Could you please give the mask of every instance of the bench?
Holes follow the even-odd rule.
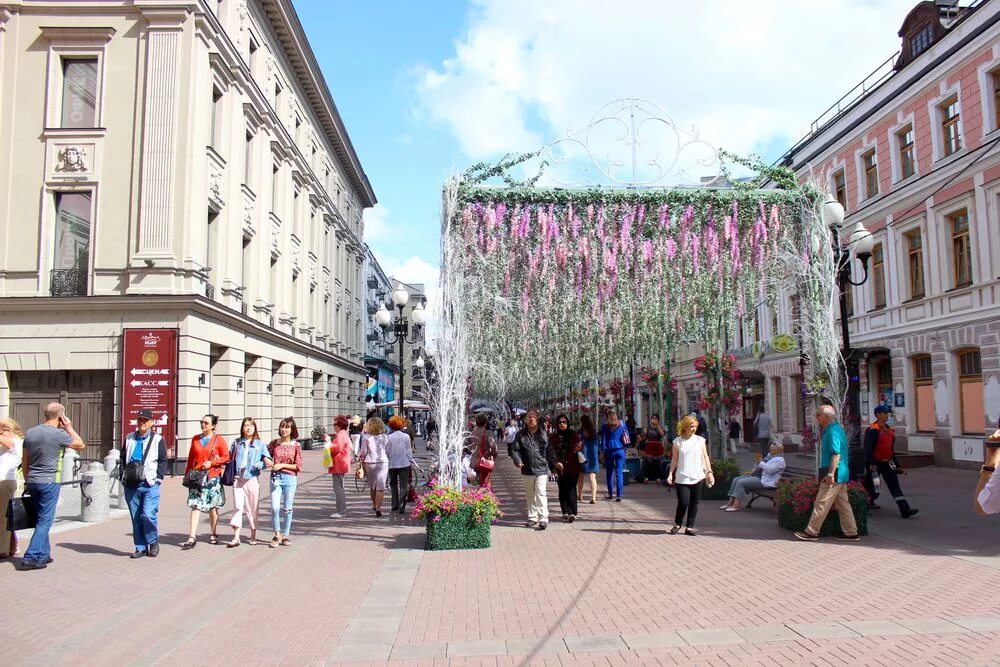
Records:
[[[786,467],[782,474],[779,484],[792,481],[798,481],[806,479],[814,479],[817,471],[808,469],[790,467]],[[759,498],[763,497],[772,501],[772,509],[776,508],[777,488],[764,488],[755,491],[751,491],[751,497],[746,506],[747,511],[751,509],[754,502]]]

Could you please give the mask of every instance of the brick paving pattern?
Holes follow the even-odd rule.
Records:
[[[43,572],[20,572],[9,561],[0,563],[0,589],[12,593],[0,634],[16,652],[4,664],[301,664],[596,665],[623,664],[992,665],[1000,661],[1000,599],[992,593],[1000,565],[1000,521],[971,513],[972,474],[931,468],[912,472],[903,487],[922,515],[905,523],[887,507],[872,518],[872,536],[859,543],[801,543],[779,528],[766,502],[752,512],[723,513],[707,500],[702,506],[698,537],[666,535],[675,500],[662,486],[629,485],[622,503],[583,504],[576,524],[560,522],[554,483],[549,486],[551,525],[544,533],[525,529],[523,486],[508,459],[499,460],[495,478],[506,516],[493,530],[493,548],[480,552],[424,552],[422,526],[397,514],[374,518],[363,495],[350,488],[351,519],[331,520],[332,493],[317,452],[307,452],[298,492],[292,546],[271,549],[265,544],[230,549],[208,545],[206,520],[197,549],[183,553],[178,546],[186,536],[185,491],[176,478],[165,482],[160,518],[163,548],[158,558],[132,561],[127,518],[53,534],[55,563]],[[228,511],[220,522],[220,540],[229,539]],[[269,509],[261,508],[262,524],[269,525]]]

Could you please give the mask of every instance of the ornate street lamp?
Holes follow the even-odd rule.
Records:
[[[869,274],[868,263],[872,255],[874,244],[873,236],[859,220],[851,230],[846,245],[841,244],[841,234],[844,222],[844,207],[832,197],[829,197],[822,207],[823,220],[831,230],[834,256],[837,267],[837,279],[840,292],[839,301],[842,339],[847,385],[847,417],[856,428],[852,430],[851,447],[859,447],[860,423],[860,400],[859,361],[850,341],[847,295],[850,286],[860,287],[868,282]],[[852,256],[860,261],[863,272],[861,279],[856,281],[852,279]]]
[[[417,305],[412,311],[412,339],[409,338],[410,332],[410,325],[408,318],[404,316],[403,311],[409,300],[409,293],[402,286],[392,292],[392,300],[399,313],[396,317],[382,304],[374,316],[375,323],[380,327],[383,340],[390,346],[399,343],[399,415],[404,416],[404,382],[405,370],[403,365],[404,343],[414,344],[419,341],[422,328],[426,321],[426,312],[422,304]],[[414,362],[415,367],[420,368],[424,365],[422,358]],[[390,323],[392,327],[392,334],[388,334]]]

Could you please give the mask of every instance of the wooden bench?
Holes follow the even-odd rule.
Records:
[[[786,467],[782,474],[779,484],[792,481],[797,481],[807,479],[814,479],[816,475],[816,471],[802,468]],[[747,504],[745,509],[750,510],[754,502],[759,498],[763,497],[772,501],[772,509],[776,508],[777,488],[762,488],[762,489],[751,491],[751,498]]]

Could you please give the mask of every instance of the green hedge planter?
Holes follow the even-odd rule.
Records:
[[[809,510],[804,512],[796,512],[790,502],[784,502],[779,499],[778,508],[778,522],[780,527],[793,531],[804,531],[811,517],[812,509],[811,503]],[[867,524],[868,516],[867,501],[864,492],[858,489],[852,489],[848,492],[858,530],[860,535],[868,535]],[[839,515],[834,507],[829,513],[821,528],[820,536],[833,536],[841,534]]]
[[[470,506],[462,506],[454,513],[442,517],[440,521],[428,520],[427,525],[427,548],[431,550],[477,549],[490,548],[490,524],[487,520],[477,524]]]
[[[715,483],[711,488],[704,486],[702,492],[702,499],[709,500],[718,500],[727,499],[729,490],[733,479],[742,474],[736,462],[732,459],[720,459],[713,461],[712,467],[715,479]]]

